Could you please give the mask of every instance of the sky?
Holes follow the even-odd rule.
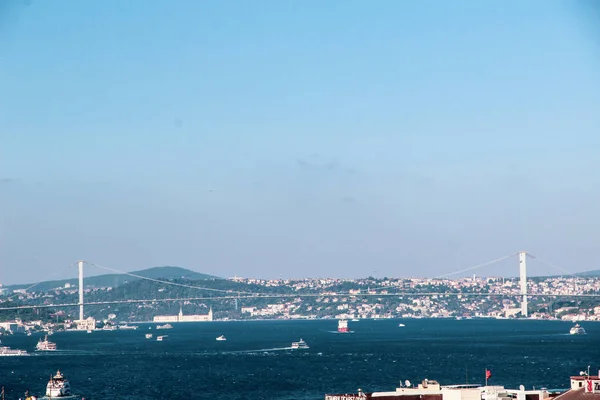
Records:
[[[243,1],[149,0],[60,1],[8,0],[0,4],[0,283],[11,284],[77,276],[70,265],[80,259],[125,272],[169,264],[223,277],[238,276],[267,278],[436,276],[469,268],[523,250],[538,256],[529,263],[530,274],[575,272],[600,268],[597,240],[600,235],[600,11],[591,1],[519,0],[428,1],[284,0]],[[518,260],[514,257],[466,274],[517,276]],[[108,272],[99,268],[86,267],[86,276]]]

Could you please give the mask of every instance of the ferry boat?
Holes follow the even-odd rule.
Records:
[[[12,349],[8,348],[10,347],[4,346],[0,346],[0,356],[25,356],[29,355],[26,350]]]
[[[40,339],[36,345],[36,351],[53,351],[57,350],[57,346],[56,343],[50,342],[48,338],[47,334],[44,338],[44,340]]]
[[[301,339],[297,342],[292,342],[291,347],[291,349],[308,349],[309,347],[306,342],[302,339]]]
[[[174,327],[170,324],[163,324],[165,325],[160,325],[156,326],[156,329],[171,329]]]
[[[338,332],[341,333],[349,333],[348,322],[347,320],[342,319],[338,321]]]
[[[55,398],[66,397],[71,396],[71,392],[70,383],[64,377],[62,373],[58,370],[54,376],[51,376],[46,388],[46,396],[50,398]]]
[[[585,329],[578,324],[575,325],[575,326],[571,328],[569,333],[572,335],[579,335],[586,334],[586,333]]]
[[[218,341],[226,341],[226,337],[223,335],[220,336],[215,339]]]
[[[118,329],[125,330],[137,330],[139,326],[133,325],[123,324],[125,325],[119,325]]]

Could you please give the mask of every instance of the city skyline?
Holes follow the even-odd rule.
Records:
[[[583,2],[538,1],[380,2],[371,5],[360,1],[231,3],[182,1],[124,2],[110,1],[95,3],[64,1],[55,3],[8,1],[0,6],[0,228],[0,280],[4,284],[70,276],[66,267],[80,258],[127,271],[171,264],[211,275],[271,277],[366,276],[377,270],[378,276],[433,276],[473,266],[524,249],[572,272],[599,269],[595,241],[598,236],[600,191],[593,171],[600,169],[595,150],[600,144],[600,92],[598,30]],[[489,268],[490,276],[505,273],[509,260]],[[531,268],[547,274],[555,271],[532,261]]]

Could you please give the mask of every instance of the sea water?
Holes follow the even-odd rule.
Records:
[[[58,332],[48,338],[59,346],[56,352],[33,352],[41,334],[2,336],[2,344],[32,352],[29,357],[0,357],[0,385],[4,385],[6,399],[18,399],[26,391],[43,396],[49,376],[60,370],[71,383],[72,391],[89,399],[275,399],[288,400],[323,399],[325,393],[393,390],[402,382],[418,383],[425,378],[438,380],[442,384],[485,383],[485,369],[492,371],[491,384],[517,388],[522,384],[529,388],[565,388],[569,386],[569,375],[577,375],[589,365],[593,374],[600,368],[600,323],[581,323],[589,334],[577,336],[568,334],[572,323],[553,321],[473,319],[469,320],[427,319],[348,321],[352,333],[338,334],[336,320],[217,322],[174,324],[171,330],[156,330],[156,324],[138,324],[139,330],[80,332]],[[303,338],[310,349],[290,350],[291,343]],[[156,341],[156,335],[169,335],[165,341]],[[153,333],[153,339],[145,339],[145,333]],[[227,341],[214,340],[224,334]]]

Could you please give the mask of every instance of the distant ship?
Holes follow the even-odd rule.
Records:
[[[135,325],[131,325],[123,324],[125,325],[120,325],[119,324],[118,329],[125,330],[137,330],[138,328],[139,327]]]
[[[145,338],[147,339],[151,339],[153,336],[153,334],[151,333],[147,333],[146,335],[145,333]]]
[[[46,392],[46,396],[50,398],[55,398],[66,397],[71,396],[70,387],[70,383],[66,380],[61,372],[57,370],[57,373],[53,376],[51,376],[50,380],[47,385]]]
[[[163,324],[165,325],[160,325],[156,326],[156,329],[172,329],[173,327],[172,325],[168,324]]]
[[[301,339],[297,342],[292,342],[291,347],[293,349],[308,349],[309,347],[306,342],[302,339]]]
[[[157,336],[156,340],[159,341],[163,341],[167,339],[168,337],[168,335],[164,335],[160,336]]]
[[[5,346],[1,346],[0,349],[0,356],[25,356],[29,355],[26,350],[12,349],[8,348],[10,347]]]
[[[575,326],[571,328],[569,333],[572,335],[579,335],[586,334],[586,332],[584,328],[583,328],[578,324],[575,325]]]
[[[343,319],[342,319],[338,321],[338,332],[341,333],[349,333],[350,331],[348,327],[348,321]]]
[[[220,336],[215,339],[218,341],[226,341],[226,337],[223,335]]]
[[[48,336],[46,335],[43,340],[41,338],[36,345],[36,351],[53,351],[57,350],[57,346],[56,343],[51,342],[48,340]]]

